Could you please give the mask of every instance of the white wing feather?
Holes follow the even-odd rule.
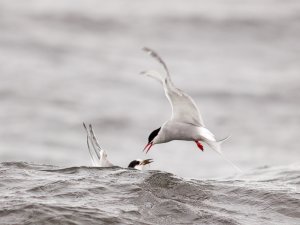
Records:
[[[172,109],[172,113],[171,120],[179,122],[187,123],[198,126],[204,126],[204,123],[197,106],[192,98],[187,94],[174,86],[172,81],[167,67],[165,63],[157,53],[152,50],[148,48],[143,48],[144,52],[145,51],[159,62],[164,68],[166,73],[164,74],[151,70],[140,73],[146,75],[155,79],[162,83],[165,93],[165,94],[169,101],[171,105]]]
[[[115,166],[107,159],[107,155],[105,150],[101,148],[94,134],[93,129],[91,123],[89,126],[89,131],[87,128],[84,122],[83,125],[86,131],[87,135],[87,144],[89,152],[93,166],[100,167],[110,167]],[[91,145],[92,147],[92,148],[94,151],[91,150]]]

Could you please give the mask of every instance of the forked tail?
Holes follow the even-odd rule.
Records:
[[[241,172],[243,171],[230,160],[225,156],[221,149],[221,144],[229,138],[231,136],[229,136],[223,139],[218,141],[213,141],[207,140],[203,141],[208,145],[214,150],[225,160],[234,167],[237,171]]]

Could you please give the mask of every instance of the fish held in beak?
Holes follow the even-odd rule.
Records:
[[[145,165],[149,164],[153,162],[153,159],[144,159],[146,160],[142,160],[140,163],[140,165]]]

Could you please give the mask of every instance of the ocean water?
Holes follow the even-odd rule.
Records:
[[[97,224],[101,223],[130,224],[135,223],[150,224],[299,224],[299,191],[300,75],[300,2],[296,0],[189,0],[144,1],[140,0],[26,0],[0,0],[0,135],[1,189],[0,224]],[[160,85],[151,79],[139,75],[140,71],[163,68],[140,49],[145,46],[155,49],[166,62],[176,86],[190,94],[198,105],[206,125],[220,140],[230,134],[230,139],[223,144],[223,153],[244,171],[240,174],[206,146],[204,152],[199,151],[195,143],[180,141],[154,146],[146,156],[142,150],[151,131],[157,128],[170,117],[171,109]],[[110,162],[121,167],[108,169],[92,168],[86,144],[86,135],[81,122],[92,123],[101,146],[107,151]],[[123,169],[131,161],[138,158],[151,158],[155,161],[145,172]]]
[[[32,164],[21,162],[6,162],[0,164],[1,193],[0,224],[111,224],[248,224],[299,224],[300,216],[299,205],[300,165],[296,164],[288,167],[268,167],[258,168],[249,173],[224,179],[183,179],[172,174],[160,171],[148,171],[142,172],[135,170],[116,167],[111,168],[77,167],[64,168],[53,166]]]

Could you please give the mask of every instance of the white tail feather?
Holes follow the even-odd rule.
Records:
[[[221,144],[229,138],[231,136],[227,137],[221,140],[217,141],[213,141],[205,140],[204,142],[208,145],[214,150],[226,161],[234,167],[237,171],[241,172],[243,171],[230,160],[225,156],[221,149]]]

